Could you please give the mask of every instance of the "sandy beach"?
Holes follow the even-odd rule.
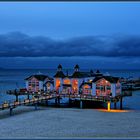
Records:
[[[9,116],[9,110],[1,111],[0,112],[0,138],[117,138],[129,138],[139,138],[140,136],[140,110],[136,111],[130,110],[132,111],[122,113],[106,112],[102,112],[98,110],[94,109],[89,109],[67,108],[61,108],[43,107],[39,107],[39,109],[35,111],[33,106],[28,107],[30,106],[22,107],[22,106],[17,108],[14,110],[14,114],[13,116]]]

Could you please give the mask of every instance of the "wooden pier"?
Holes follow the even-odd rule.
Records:
[[[127,92],[124,92],[124,93],[120,95],[115,97],[109,96],[97,96],[81,94],[67,94],[52,92],[48,94],[49,93],[34,94],[28,93],[30,92],[23,93],[19,92],[15,90],[13,91],[8,91],[7,94],[14,95],[16,96],[16,100],[13,102],[4,102],[4,103],[0,105],[0,110],[10,109],[10,115],[12,115],[12,113],[13,109],[19,106],[24,105],[33,105],[35,106],[35,110],[37,109],[38,103],[42,103],[40,102],[45,101],[47,105],[49,100],[55,99],[55,103],[56,105],[60,105],[60,100],[63,98],[67,98],[70,100],[68,101],[75,100],[79,100],[80,104],[80,108],[83,108],[83,101],[103,102],[107,104],[107,110],[110,110],[110,103],[114,103],[114,109],[116,109],[116,105],[120,100],[120,109],[123,109],[123,97],[127,96],[131,96],[131,94]],[[23,100],[19,100],[17,97],[21,95],[27,95],[27,98]],[[32,95],[32,98],[29,98],[30,95]]]
[[[10,111],[10,115],[12,115],[12,113],[13,109],[19,106],[26,105],[34,105],[35,107],[35,111],[37,109],[38,103],[42,102],[43,101],[47,101],[52,99],[56,99],[60,96],[56,94],[50,94],[52,95],[47,95],[43,96],[43,95],[37,98],[32,97],[34,98],[30,99],[27,99],[29,98],[22,100],[20,100],[16,101],[16,100],[13,102],[6,102],[6,101],[2,104],[0,106],[0,110],[4,110],[9,109]]]

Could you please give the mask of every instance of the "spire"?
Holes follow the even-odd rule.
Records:
[[[101,72],[98,70],[95,72],[98,74]]]
[[[58,71],[62,71],[62,65],[60,63],[58,66]]]
[[[76,70],[74,71],[79,71],[79,65],[77,63],[74,68]]]

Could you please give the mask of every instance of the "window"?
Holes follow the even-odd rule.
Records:
[[[56,79],[56,88],[55,86],[56,90],[59,90],[60,85],[61,83],[60,84],[60,79]]]
[[[66,84],[70,84],[70,79],[67,78],[63,80],[63,83]]]
[[[72,81],[72,92],[74,93],[78,93],[78,81],[79,80],[75,79],[73,80]]]
[[[111,86],[106,86],[107,91],[108,90],[111,90]]]
[[[82,93],[85,94],[91,94],[91,87],[87,84],[86,84],[82,86]]]
[[[39,81],[37,79],[33,78],[29,80],[28,85],[29,91],[36,92],[40,91],[39,90]]]
[[[110,94],[111,92],[111,86],[110,82],[106,81],[108,80],[102,79],[98,81],[97,80],[96,87],[96,95],[99,96],[105,96]]]

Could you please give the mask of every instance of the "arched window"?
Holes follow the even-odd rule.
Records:
[[[82,86],[82,93],[85,94],[91,94],[91,87],[87,84],[86,84]]]
[[[51,86],[52,85],[48,82],[46,86],[47,86],[47,90],[50,90]]]

